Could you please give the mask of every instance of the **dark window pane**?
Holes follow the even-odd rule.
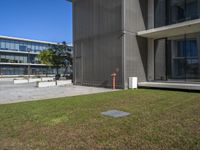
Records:
[[[155,27],[158,27],[166,25],[166,0],[155,0],[155,6],[154,4],[155,10],[155,19],[154,24],[155,22]]]
[[[173,24],[185,21],[196,19],[200,18],[200,0],[155,0],[154,7],[155,5],[155,13],[154,11],[155,19],[155,27],[158,27]]]

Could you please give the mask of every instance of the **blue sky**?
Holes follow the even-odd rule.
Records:
[[[64,41],[68,42],[72,42],[72,8],[71,3],[67,2],[64,0],[0,0],[0,35],[11,36],[25,38],[38,40],[42,40],[56,42],[60,42]]]

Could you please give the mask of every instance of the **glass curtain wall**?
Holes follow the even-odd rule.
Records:
[[[160,39],[155,41],[155,80],[175,80],[186,81],[184,80],[191,81],[200,81],[200,33],[196,34],[189,34],[181,36],[173,37],[166,39]]]
[[[27,52],[27,50],[30,50],[32,52],[39,52],[43,50],[48,49],[50,45],[48,44],[44,44],[32,42],[20,41],[12,40],[0,39],[0,50],[9,50],[20,51]]]
[[[177,37],[173,37],[168,39],[168,55],[171,57],[168,57],[170,63],[168,66],[169,71],[168,72],[168,78],[171,79],[182,79],[191,80],[200,79],[200,34],[190,34],[186,35]]]
[[[155,4],[154,2],[155,8],[154,12],[155,18],[155,22],[154,20],[155,26],[155,27],[159,27],[167,25],[179,23],[185,21],[196,19],[200,18],[200,0],[155,0]]]
[[[28,54],[26,55],[12,54],[8,53],[10,54],[6,53],[0,53],[0,62],[7,63],[29,63],[28,56]],[[34,55],[30,54],[30,63],[34,64],[38,64],[40,63],[36,55]]]

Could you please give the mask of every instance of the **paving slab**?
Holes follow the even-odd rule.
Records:
[[[57,87],[38,88],[36,87],[36,83],[31,83],[16,85],[13,84],[13,81],[2,81],[1,79],[0,84],[0,104],[14,103],[19,102],[27,101],[40,100],[55,98],[62,97],[66,97],[82,95],[98,93],[114,91],[112,89],[102,88],[91,87],[81,86],[77,86],[73,85]]]
[[[120,117],[124,117],[130,115],[130,113],[118,110],[109,110],[105,112],[100,113],[102,114],[102,115],[116,118]]]

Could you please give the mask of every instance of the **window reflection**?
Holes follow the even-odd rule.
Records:
[[[155,42],[155,80],[184,80],[195,81],[199,81],[200,77],[200,33],[195,33],[197,34],[188,34],[180,36],[173,37],[162,39],[157,39]]]
[[[155,8],[155,27],[158,27],[173,24],[189,20],[197,19],[200,18],[200,0],[155,0],[155,4],[154,2]]]
[[[43,44],[31,42],[23,42],[14,40],[10,40],[0,39],[0,50],[8,50],[23,51],[23,52],[27,51],[27,49],[31,50],[33,52],[39,52],[41,51],[49,48],[49,44]]]
[[[172,57],[167,59],[170,59],[171,65],[168,64],[169,68],[171,68],[171,73],[169,76],[173,79],[196,79],[200,78],[200,52],[199,54],[200,46],[200,38],[199,34],[191,34],[187,35],[178,37],[175,37],[168,39],[169,44],[170,43],[168,51],[168,56],[171,56]]]
[[[0,54],[0,62],[7,63],[29,63],[28,60],[28,56],[26,55],[21,55],[7,54]],[[34,64],[38,64],[40,63],[36,55],[30,55],[30,63]]]

